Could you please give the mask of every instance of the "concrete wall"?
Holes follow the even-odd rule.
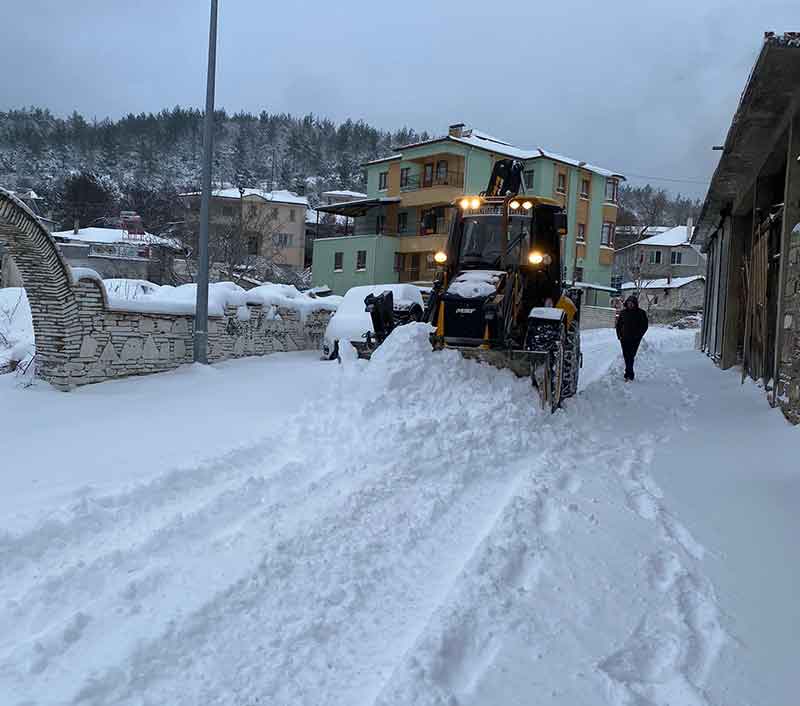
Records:
[[[398,281],[398,277],[394,270],[394,255],[398,248],[398,238],[391,236],[364,235],[319,239],[315,240],[313,258],[313,285],[318,286],[328,285],[335,294],[343,294],[353,286],[381,283],[394,283]],[[366,269],[361,271],[356,269],[356,259],[358,250],[366,251]],[[334,268],[336,252],[342,252],[342,270],[337,272]]]
[[[581,329],[612,328],[615,326],[615,319],[616,309],[607,307],[581,306]]]

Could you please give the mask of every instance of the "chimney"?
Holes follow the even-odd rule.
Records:
[[[449,126],[448,135],[452,137],[463,137],[463,130],[466,124],[462,123],[457,123]]]

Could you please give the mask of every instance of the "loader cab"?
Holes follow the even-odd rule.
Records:
[[[566,232],[566,215],[560,206],[542,199],[507,197],[465,197],[456,203],[456,214],[452,221],[446,252],[437,254],[437,262],[446,265],[444,269],[451,278],[462,270],[481,270],[543,272],[549,280],[560,282],[561,251],[560,242],[562,233]]]

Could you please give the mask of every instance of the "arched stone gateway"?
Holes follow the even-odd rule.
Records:
[[[63,260],[52,238],[25,205],[0,187],[0,243],[4,244],[22,278],[30,304],[35,332],[37,375],[62,390],[116,378],[162,372],[191,362],[194,315],[183,306],[170,310],[169,304],[110,300],[99,276],[91,270],[71,270]],[[319,348],[331,312],[323,300],[303,309],[286,302],[273,304],[270,298],[248,293],[244,301],[228,303],[209,319],[209,360],[213,361],[292,350]]]
[[[50,235],[26,206],[4,189],[0,188],[0,240],[13,260],[23,279],[32,314],[35,337],[37,374],[63,390],[71,387],[68,362],[79,353],[82,333],[78,313],[78,305],[68,268]]]

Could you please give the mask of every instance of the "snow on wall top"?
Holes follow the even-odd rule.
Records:
[[[102,281],[96,272],[83,268],[72,268],[73,280],[92,279],[103,284],[110,309],[146,313],[178,314],[191,315],[195,313],[197,291],[196,284],[187,284],[176,287],[168,285],[160,286],[144,280],[111,279]],[[264,283],[248,291],[232,282],[209,283],[208,316],[222,317],[227,306],[239,307],[247,304],[280,307],[298,311],[304,316],[311,312],[321,310],[335,311],[342,298],[337,296],[313,297],[290,285]]]
[[[669,289],[682,287],[692,282],[705,279],[704,275],[694,275],[696,276],[678,277],[669,279],[663,278],[643,281],[637,288],[637,283],[631,282],[626,282],[621,285],[621,290],[650,289]]]
[[[77,234],[72,230],[59,231],[51,233],[54,238],[65,240],[101,244],[113,244],[117,243],[162,245],[172,247],[176,245],[175,241],[159,237],[149,233],[139,234],[134,234],[124,229],[119,229],[95,227],[80,228]]]
[[[368,195],[365,193],[349,190],[332,190],[330,191],[326,191],[322,193],[323,198],[329,196],[335,197],[347,197],[353,199],[366,199]]]

